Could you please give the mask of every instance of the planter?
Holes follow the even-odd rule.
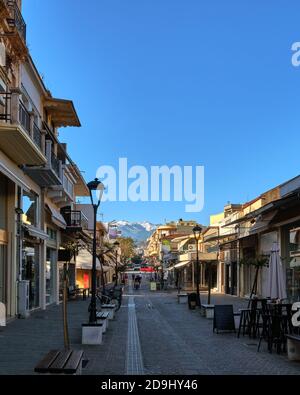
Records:
[[[101,323],[99,324],[82,324],[82,344],[93,345],[98,345],[102,344],[102,325]]]

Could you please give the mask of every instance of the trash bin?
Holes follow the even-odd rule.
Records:
[[[195,293],[192,293],[188,294],[188,303],[189,309],[195,309],[197,304],[197,294]]]

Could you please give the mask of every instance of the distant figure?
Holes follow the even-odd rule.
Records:
[[[136,290],[140,288],[140,282],[138,276],[137,276],[134,281],[134,287]]]
[[[135,278],[135,274],[132,274],[132,279],[134,282]]]

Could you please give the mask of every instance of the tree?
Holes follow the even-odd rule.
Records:
[[[67,304],[68,297],[69,281],[69,264],[73,257],[75,257],[76,253],[78,250],[78,243],[76,242],[69,242],[65,244],[64,243],[63,247],[66,251],[66,260],[64,264],[63,285],[63,303],[62,307],[63,317],[63,325],[64,341],[64,345],[66,349],[69,349],[70,345],[69,338],[68,323]]]
[[[250,305],[250,303],[252,296],[257,294],[258,278],[259,270],[263,267],[268,266],[269,259],[269,255],[258,255],[254,257],[242,258],[239,263],[241,265],[246,265],[251,267],[255,267],[255,274],[253,283],[251,291],[250,298],[248,304],[248,308]]]
[[[120,258],[121,263],[124,265],[125,265],[129,262],[127,261],[132,258],[135,254],[135,245],[134,240],[130,237],[120,237],[116,240],[121,244],[119,246],[121,251]]]

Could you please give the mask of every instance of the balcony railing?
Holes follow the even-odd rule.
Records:
[[[68,176],[67,178],[64,172],[63,177],[63,186],[64,188],[71,197],[73,197],[74,191],[74,185],[68,178]]]
[[[1,102],[0,109],[0,120],[7,121],[8,123],[11,119],[11,114],[10,110],[11,106],[11,93],[9,92],[0,92],[0,104]]]
[[[26,131],[30,134],[30,115],[29,113],[22,102],[20,100],[19,107],[19,121],[20,123]]]
[[[42,135],[40,130],[38,126],[37,126],[35,122],[33,125],[33,140],[37,146],[41,149],[42,149]]]
[[[12,17],[8,19],[8,24],[11,26],[16,28],[23,39],[26,43],[26,24],[24,20],[20,10],[15,0],[7,0],[7,4],[8,6],[11,10],[11,15]]]
[[[51,156],[51,166],[52,168],[59,177],[60,170],[60,167],[59,160],[52,151]]]
[[[66,210],[62,211],[62,213],[67,225],[67,227],[71,228],[84,229],[88,229],[88,220],[87,218],[82,211],[76,210]]]
[[[30,137],[35,144],[42,150],[42,134],[37,124],[31,120],[32,115],[26,108],[22,101],[17,98],[15,102],[14,106],[12,106],[12,92],[0,92],[0,121],[11,123],[19,123]],[[15,114],[12,113],[12,108],[15,108]]]

